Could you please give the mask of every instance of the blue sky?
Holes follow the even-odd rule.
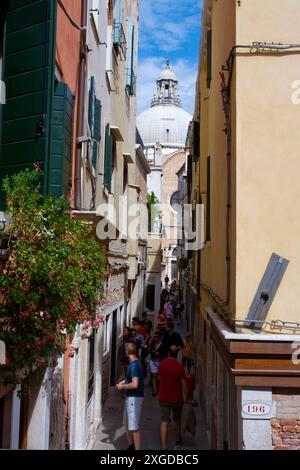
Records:
[[[177,76],[179,83],[179,90],[184,108],[193,115],[196,78],[197,74],[199,49],[200,41],[202,0],[140,0],[139,54],[138,85],[138,114],[149,107],[155,88],[155,82],[160,72],[164,67],[166,58],[170,59],[171,67]]]

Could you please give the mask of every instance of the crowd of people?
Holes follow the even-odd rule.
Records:
[[[170,286],[169,281],[165,279],[165,286],[162,290],[160,310],[153,323],[144,312],[141,321],[138,317],[133,318],[131,327],[124,327],[123,335],[118,354],[119,363],[122,369],[123,379],[117,385],[117,389],[125,391],[124,423],[126,428],[129,445],[129,450],[141,450],[140,420],[144,393],[144,379],[149,376],[152,387],[152,395],[158,397],[160,403],[161,415],[160,433],[162,449],[168,449],[168,426],[172,415],[175,424],[176,436],[176,446],[182,446],[182,434],[181,425],[183,404],[193,402],[193,393],[195,386],[195,377],[192,370],[194,349],[190,333],[186,333],[184,340],[175,329],[175,323],[181,324],[184,310],[182,290],[175,280]]]

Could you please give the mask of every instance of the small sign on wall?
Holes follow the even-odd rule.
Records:
[[[275,404],[261,401],[247,401],[242,403],[242,417],[245,419],[270,419],[275,416]]]
[[[267,415],[271,412],[271,408],[272,409],[270,405],[265,403],[247,403],[243,405],[243,413],[247,415],[254,416],[260,416]]]

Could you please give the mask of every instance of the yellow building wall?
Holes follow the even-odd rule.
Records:
[[[231,93],[232,155],[231,162],[232,198],[230,239],[231,243],[231,281],[230,304],[224,309],[240,319],[245,319],[272,253],[288,258],[290,262],[266,320],[300,321],[300,308],[297,302],[300,289],[300,199],[299,195],[300,139],[299,124],[300,106],[292,103],[293,83],[300,79],[300,48],[286,53],[266,52],[255,54],[248,49],[238,49],[233,70]],[[226,299],[226,218],[227,170],[225,118],[220,90],[221,82],[219,75],[233,45],[250,45],[256,41],[292,44],[300,42],[300,2],[296,0],[256,0],[236,2],[232,0],[208,1],[204,2],[203,31],[199,72],[199,90],[197,98],[200,102],[200,143],[201,155],[197,171],[200,167],[200,175],[194,170],[193,196],[200,186],[202,202],[207,204],[207,157],[211,156],[211,240],[201,252],[201,281],[210,287],[221,299]],[[212,78],[210,91],[206,84],[206,70],[205,31],[213,27]],[[203,309],[208,305],[215,305],[212,299],[204,290],[201,295]]]
[[[207,60],[203,47],[206,34],[203,35],[202,48],[200,62],[200,97],[201,101],[200,110],[200,185],[202,201],[206,209],[207,199],[207,156],[211,158],[211,240],[201,252],[201,281],[207,285],[223,299],[226,299],[227,274],[226,261],[226,230],[227,176],[226,136],[224,132],[225,126],[225,116],[223,110],[221,92],[221,80],[219,74],[226,62],[230,49],[235,43],[235,1],[227,0],[221,0],[217,2],[206,2],[203,19],[203,29],[212,27],[213,33],[212,43],[213,47],[212,77],[211,88],[207,88],[206,80]],[[235,275],[234,256],[232,256],[231,282],[232,290],[230,310],[234,310],[235,301],[234,294],[234,282]],[[202,306],[213,305],[212,299],[203,292],[202,295]],[[206,7],[211,3],[212,7],[211,22],[210,27],[210,15],[206,15]],[[233,204],[232,211],[232,223],[234,235],[234,217],[235,209]],[[234,111],[232,118],[235,120]],[[235,107],[233,101],[233,111]]]
[[[300,289],[300,202],[299,191],[300,157],[300,106],[292,103],[292,83],[300,78],[300,49],[286,53],[266,53],[255,55],[243,52],[236,57],[237,109],[236,137],[237,149],[237,238],[236,313],[239,318],[245,318],[269,261],[271,254],[275,253],[288,259],[290,263],[272,305],[267,320],[299,321],[300,317],[299,293]],[[237,8],[237,44],[247,44],[257,41],[280,43],[300,43],[300,2],[296,0],[253,0],[241,2],[241,6]]]

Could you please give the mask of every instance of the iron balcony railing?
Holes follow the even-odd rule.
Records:
[[[113,43],[119,54],[120,54],[121,60],[126,60],[126,39],[125,34],[122,23],[118,23],[114,22],[113,29]]]

